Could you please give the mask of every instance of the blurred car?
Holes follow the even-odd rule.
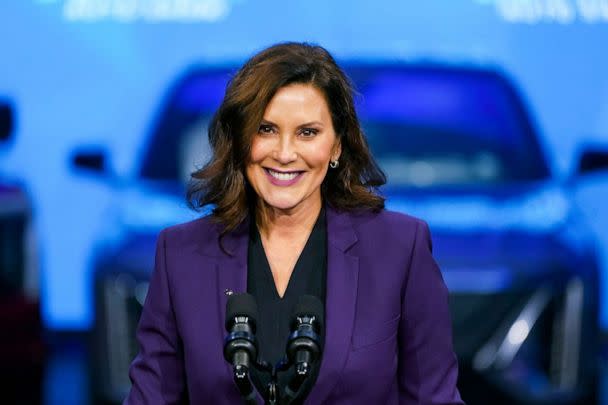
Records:
[[[390,180],[384,190],[388,208],[418,216],[428,221],[433,232],[434,251],[449,289],[456,351],[461,363],[463,397],[470,403],[484,403],[485,395],[501,395],[506,403],[590,403],[597,389],[598,266],[595,242],[570,198],[568,184],[552,174],[537,131],[517,89],[503,72],[492,69],[425,64],[344,64],[358,91],[357,107],[373,153]],[[134,336],[153,263],[155,238],[162,227],[194,218],[183,200],[184,185],[191,172],[209,157],[206,132],[211,116],[220,103],[232,70],[227,68],[190,69],[169,91],[147,141],[137,177],[116,183],[116,209],[96,247],[94,263],[96,317],[93,330],[94,382],[97,397],[118,402],[129,389],[128,368],[138,349]],[[74,166],[108,176],[108,157],[100,150],[76,150],[73,157]],[[589,151],[580,161],[594,157],[595,165],[581,165],[580,173],[607,168],[605,151]],[[476,383],[469,391],[469,377],[486,384],[488,392]]]
[[[0,386],[3,401],[7,403],[39,403],[45,356],[45,346],[43,341],[38,282],[39,274],[31,201],[26,188],[21,181],[4,173],[0,173],[0,331]],[[13,139],[15,120],[13,104],[7,101],[0,100],[0,147],[6,147]]]

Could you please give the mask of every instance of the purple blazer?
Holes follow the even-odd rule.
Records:
[[[463,404],[456,386],[458,367],[453,349],[447,290],[431,252],[431,241],[427,223],[405,215],[384,210],[378,213],[358,214],[339,212],[327,206],[327,251],[326,338],[319,376],[304,404],[407,404],[434,405]],[[137,332],[140,351],[129,370],[133,386],[124,404],[239,404],[240,398],[232,377],[231,367],[223,358],[224,321],[227,298],[226,291],[246,292],[248,235],[249,227],[246,222],[224,237],[222,243],[231,256],[221,249],[219,242],[219,228],[207,217],[163,230],[158,238],[155,266]]]

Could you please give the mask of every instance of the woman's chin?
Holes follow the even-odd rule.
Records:
[[[306,205],[310,202],[305,199],[299,198],[295,198],[292,196],[271,196],[268,198],[264,198],[267,207],[278,210],[285,211],[291,211],[297,209]]]
[[[316,189],[312,193],[308,194],[304,192],[295,192],[300,190],[276,190],[272,190],[272,192],[264,193],[265,192],[259,193],[264,202],[266,207],[287,212],[292,212],[295,210],[305,209],[318,206],[321,200],[321,195],[320,190]]]
[[[266,200],[266,205],[270,208],[283,211],[288,211],[293,210],[293,209],[298,207],[300,201],[280,200]]]

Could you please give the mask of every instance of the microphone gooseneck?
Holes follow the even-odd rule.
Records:
[[[320,358],[322,350],[322,344],[320,335],[324,321],[323,314],[323,305],[319,299],[315,296],[309,295],[304,295],[299,298],[292,314],[291,327],[292,332],[289,337],[286,350],[288,361],[295,366],[295,376],[286,388],[286,392],[287,398],[294,398],[297,394],[305,380],[309,377],[312,369]]]
[[[224,358],[233,366],[234,379],[243,399],[248,403],[255,403],[255,393],[249,375],[249,371],[252,365],[256,363],[258,351],[255,335],[256,329],[256,321],[258,317],[258,311],[256,302],[253,296],[249,294],[244,293],[230,296],[226,306],[226,312],[225,327],[228,333],[229,333],[224,342]]]

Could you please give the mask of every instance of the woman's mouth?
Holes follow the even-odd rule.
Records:
[[[299,180],[304,172],[302,171],[278,171],[268,168],[263,168],[272,184],[283,186],[288,186],[293,184]]]

